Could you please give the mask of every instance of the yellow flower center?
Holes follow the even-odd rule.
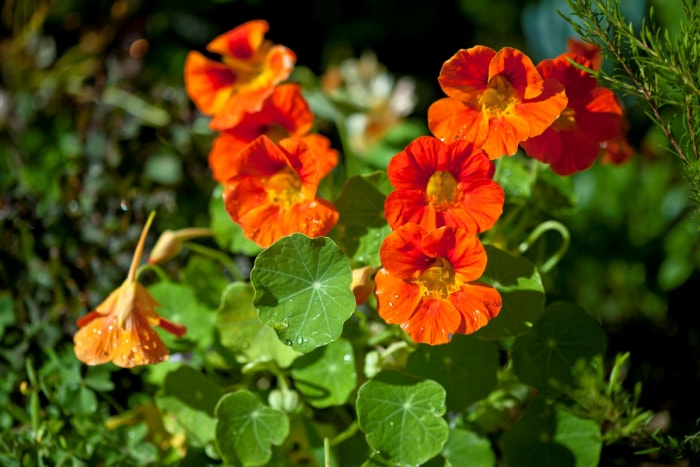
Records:
[[[437,171],[431,175],[426,188],[426,199],[429,204],[433,206],[439,211],[447,210],[450,206],[458,197],[457,182],[452,173],[444,171]]]
[[[563,131],[572,131],[577,127],[576,122],[576,111],[572,108],[568,107],[564,109],[558,118],[552,125],[552,129],[558,132]]]
[[[433,298],[446,299],[452,293],[458,291],[460,287],[456,283],[454,269],[451,263],[447,259],[440,257],[436,257],[428,268],[424,270],[417,280],[420,287],[421,296]]]
[[[268,178],[265,183],[265,188],[273,204],[277,205],[284,209],[288,208],[298,203],[305,198],[301,191],[302,185],[301,179],[297,172],[290,167],[286,167]]]
[[[483,112],[490,118],[498,118],[506,114],[512,113],[513,108],[520,103],[511,84],[504,76],[498,75],[490,80],[487,88],[479,98],[479,104]]]

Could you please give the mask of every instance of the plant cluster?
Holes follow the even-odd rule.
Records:
[[[157,86],[141,97],[122,91],[130,62],[105,77],[103,90],[85,83],[102,51],[78,60],[65,53],[55,65],[65,74],[32,72],[41,47],[30,48],[47,10],[37,7],[24,27],[25,40],[2,51],[18,64],[2,83],[14,90],[13,134],[27,136],[6,149],[12,171],[26,178],[24,185],[2,182],[16,191],[13,201],[46,190],[52,198],[36,205],[36,222],[47,234],[23,224],[8,241],[19,251],[46,250],[17,281],[17,294],[0,293],[1,369],[0,400],[9,410],[0,416],[0,462],[9,465],[141,465],[510,466],[598,466],[605,447],[623,444],[655,458],[688,459],[700,452],[695,434],[681,439],[665,434],[661,416],[643,408],[641,383],[626,384],[630,354],[611,352],[602,320],[574,298],[559,295],[560,284],[550,274],[563,264],[575,238],[560,216],[576,209],[571,175],[618,170],[631,164],[635,150],[628,138],[628,109],[613,91],[634,92],[651,105],[651,115],[684,163],[686,177],[697,202],[697,96],[678,97],[698,84],[684,75],[693,62],[674,54],[653,88],[647,80],[662,50],[692,56],[697,47],[643,31],[641,40],[630,29],[617,36],[609,34],[623,20],[618,5],[571,1],[581,39],[569,38],[566,53],[536,63],[518,48],[476,45],[447,56],[436,81],[444,95],[428,105],[426,124],[406,121],[417,100],[410,78],[393,78],[371,54],[347,60],[316,78],[297,62],[296,52],[267,38],[270,26],[264,18],[244,22],[183,57],[181,94]],[[192,161],[190,171],[207,170],[208,184],[185,187],[195,200],[189,210],[167,209],[175,190],[145,188],[139,204],[106,206],[103,216],[88,222],[80,213],[100,202],[100,190],[127,193],[134,181],[127,177],[122,186],[95,187],[68,209],[90,241],[82,244],[66,232],[53,232],[63,214],[53,207],[81,172],[79,137],[60,131],[68,122],[60,99],[87,105],[98,95],[117,113],[117,121],[100,105],[76,116],[87,138],[89,171],[120,170],[131,147],[121,147],[135,131],[142,144],[205,154],[208,164]],[[43,113],[21,105],[37,89],[46,89],[45,103],[58,117],[49,126],[64,139],[39,170],[20,157],[30,149]],[[125,280],[111,270],[87,298],[74,275],[104,270],[99,254],[112,236],[109,253],[127,271]],[[63,307],[50,312],[67,318],[61,330],[46,325],[38,290]],[[166,156],[147,168],[153,180],[176,178]],[[682,108],[683,129],[672,128],[661,110],[667,105]],[[41,173],[62,165],[69,183],[41,182]],[[700,31],[692,5],[686,3],[688,33]],[[100,303],[78,319],[70,312],[88,303]],[[604,56],[627,75],[606,74]],[[134,40],[128,57],[138,57],[145,45]],[[109,233],[89,231],[90,222],[103,222]],[[692,274],[692,262],[668,283]],[[186,131],[172,116],[195,122]],[[150,102],[167,97],[168,112]],[[92,38],[82,48],[106,43]],[[620,52],[632,43],[632,58]],[[149,247],[149,231],[160,235]],[[134,213],[128,223],[119,213]]]

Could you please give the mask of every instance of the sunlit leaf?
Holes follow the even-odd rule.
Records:
[[[515,257],[491,245],[485,245],[488,261],[482,280],[492,285],[500,292],[502,299],[502,308],[498,316],[493,319],[473,335],[487,339],[497,339],[516,336],[526,333],[531,328],[532,324],[540,315],[543,309],[545,301],[544,287],[539,273],[533,263],[522,257]]]
[[[213,328],[214,314],[213,310],[207,307],[197,300],[195,293],[190,287],[177,282],[158,282],[147,289],[161,306],[158,308],[159,314],[176,323],[181,324],[187,327],[187,332],[183,338],[196,343],[201,346],[206,346],[211,340]],[[174,338],[164,332],[163,338],[166,343]]]
[[[295,386],[307,399],[311,405],[321,408],[345,403],[350,393],[354,389],[356,382],[356,369],[353,348],[350,342],[344,339],[339,339],[315,350],[301,357],[295,361],[292,370]]]
[[[359,388],[356,405],[359,427],[366,435],[368,444],[373,448],[387,455],[392,461],[405,465],[418,465],[439,454],[442,450],[448,438],[449,430],[446,420],[442,416],[445,412],[445,390],[437,383],[431,380],[423,380],[409,377],[395,372],[386,371],[380,373]]]
[[[434,346],[422,345],[409,356],[405,370],[423,378],[434,380],[445,388],[447,394],[446,405],[449,410],[460,411],[465,409],[468,405],[485,397],[496,386],[499,364],[498,347],[496,343],[478,339],[473,336],[457,334],[448,345]]]
[[[217,313],[216,320],[216,326],[220,335],[221,344],[240,355],[240,363],[275,361],[280,368],[286,368],[301,354],[281,342],[272,328],[263,324],[258,317],[257,311],[253,304],[254,288],[248,283],[235,282],[229,285],[223,294],[221,306]]]
[[[335,340],[340,336],[344,323],[355,309],[355,299],[350,288],[351,280],[351,269],[348,261],[331,239],[325,237],[310,238],[302,234],[295,234],[282,238],[258,255],[255,261],[250,280],[255,290],[254,301],[261,321],[274,329],[285,344],[300,352],[305,353]]]
[[[549,305],[542,316],[535,324],[530,332],[516,339],[512,351],[513,370],[521,381],[547,393],[556,392],[575,383],[572,369],[579,359],[587,360],[604,352],[606,345],[606,335],[598,323],[581,308],[574,304],[560,302]]]
[[[204,446],[214,441],[215,439],[216,420],[213,415],[201,410],[197,410],[186,403],[181,399],[172,395],[167,395],[163,394],[156,397],[156,403],[161,412],[174,419],[177,424],[178,429],[172,431],[182,431],[186,436],[189,444],[194,447]],[[215,404],[217,400],[212,401]]]
[[[228,463],[236,465],[239,461],[245,466],[264,465],[272,456],[271,445],[281,445],[289,432],[289,418],[282,412],[271,408],[260,401],[256,395],[246,389],[224,395],[216,406],[215,414],[217,419],[216,430],[216,440],[219,451],[223,459]]]
[[[476,467],[492,467],[496,465],[496,457],[489,439],[478,435],[474,432],[462,429],[452,429],[444,449],[442,455],[447,461],[446,466],[455,467],[465,466]]]

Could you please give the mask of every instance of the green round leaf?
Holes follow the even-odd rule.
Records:
[[[450,431],[448,440],[442,453],[443,457],[447,460],[449,466],[456,467],[464,466],[477,467],[492,467],[496,465],[496,458],[492,448],[491,442],[486,438],[480,436],[473,432],[462,429],[454,429]]]
[[[345,403],[351,391],[355,388],[356,380],[356,369],[353,348],[349,341],[342,338],[297,359],[292,368],[292,376],[296,387],[308,400],[311,405],[321,408]]]
[[[173,282],[158,282],[147,289],[161,306],[157,311],[164,317],[176,323],[187,326],[187,332],[182,338],[196,343],[202,347],[206,347],[211,341],[214,317],[213,310],[205,306],[198,301],[193,289],[185,285]],[[163,333],[163,337],[166,344],[174,339],[170,334]]]
[[[339,212],[339,220],[334,232],[339,245],[346,253],[350,257],[358,263],[376,265],[381,264],[378,253],[381,243],[391,230],[386,221],[384,214],[384,203],[386,195],[392,189],[384,172],[376,172],[368,175],[349,178],[342,186],[340,194],[334,203]]]
[[[575,383],[572,369],[579,359],[589,360],[593,356],[604,352],[606,345],[606,335],[598,323],[581,308],[574,304],[564,303],[555,303],[548,306],[543,315],[535,324],[529,333],[516,339],[512,351],[513,370],[521,381],[547,393],[557,392]]]
[[[216,327],[219,331],[221,344],[237,354],[238,360],[242,363],[254,363],[274,360],[280,368],[287,368],[300,354],[279,340],[274,330],[262,323],[253,304],[254,288],[248,283],[235,282],[229,285],[223,293],[221,304],[216,316]]]
[[[545,302],[545,293],[540,275],[533,263],[522,257],[515,257],[491,245],[485,245],[488,261],[487,266],[482,278],[483,281],[492,285],[500,292],[502,299],[502,308],[499,314],[486,325],[477,331],[474,335],[486,339],[498,339],[521,335],[529,331],[534,321],[541,315]]]
[[[535,398],[528,406],[520,419],[503,434],[503,451],[508,464],[513,467],[594,467],[598,465],[602,446],[602,439],[599,425],[594,421],[577,417],[564,407],[547,403],[543,398]]]
[[[389,456],[392,461],[405,465],[419,465],[439,454],[442,450],[449,436],[449,429],[446,421],[442,416],[445,412],[445,390],[436,382],[429,380],[419,380],[393,371],[383,371],[362,385],[358,391],[356,406],[359,426],[366,435],[368,444],[373,448]]]
[[[216,440],[219,451],[224,461],[235,465],[240,462],[245,466],[264,465],[272,456],[271,445],[281,445],[289,432],[289,418],[282,412],[271,408],[264,404],[251,392],[243,390],[223,395],[216,406],[215,415],[217,419],[216,430]]]
[[[415,351],[410,354],[405,370],[420,377],[433,380],[441,384],[447,392],[446,403],[449,410],[460,411],[470,404],[487,396],[497,383],[497,373],[499,366],[498,346],[495,342],[481,340],[469,335],[458,334],[454,336],[449,345],[435,346],[422,345]]]
[[[213,415],[216,403],[221,395],[221,391],[217,385],[210,380],[200,371],[188,366],[182,366],[165,376],[164,389],[166,395],[172,395],[193,409]]]
[[[355,299],[350,287],[352,277],[349,262],[330,238],[310,238],[302,234],[294,234],[282,238],[258,255],[255,261],[250,280],[255,289],[254,302],[262,322],[274,329],[282,342],[300,352],[305,353],[335,340],[340,336],[344,323],[352,314],[355,309]]]

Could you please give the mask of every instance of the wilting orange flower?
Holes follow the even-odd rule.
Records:
[[[264,101],[272,92],[275,86],[286,79],[293,69],[297,56],[289,49],[281,45],[274,45],[263,37],[270,27],[265,20],[254,20],[245,23],[219,36],[208,44],[207,51],[221,55],[221,62],[216,62],[195,51],[188,53],[184,69],[185,88],[189,96],[203,114],[213,116],[210,126],[216,130],[222,130],[236,125],[245,113],[259,111]]]
[[[550,165],[553,171],[561,175],[567,175],[586,169],[591,166],[599,154],[602,143],[619,135],[622,116],[622,111],[613,92],[608,89],[599,86],[595,77],[575,66],[571,62],[590,68],[591,62],[583,56],[566,53],[552,59],[543,60],[537,67],[543,77],[555,79],[564,85],[568,98],[568,105],[557,120],[542,134],[520,143],[528,155]]]
[[[435,136],[447,142],[459,139],[473,141],[492,159],[514,154],[520,142],[542,133],[559,115],[566,105],[567,99],[562,86],[555,80],[543,79],[530,59],[517,49],[505,47],[497,52],[485,46],[476,46],[469,49],[461,49],[443,65],[438,79],[441,87],[448,97],[434,102],[428,110],[428,126]]]
[[[267,247],[283,236],[298,232],[314,237],[326,235],[337,222],[339,213],[330,202],[316,197],[319,175],[317,158],[307,144],[299,138],[284,138],[276,144],[266,136],[262,135],[246,146],[235,160],[233,169],[237,174],[226,182],[223,195],[225,206],[232,219],[241,226],[246,237],[263,247]]]
[[[209,156],[209,164],[212,170],[214,179],[223,184],[236,173],[233,169],[235,159],[241,150],[260,135],[265,135],[275,142],[287,137],[301,137],[310,147],[319,160],[320,178],[326,175],[337,165],[338,155],[337,151],[331,148],[329,139],[319,134],[308,134],[312,127],[314,117],[304,97],[298,84],[283,84],[276,87],[271,95],[265,100],[261,109],[257,112],[247,113],[237,125],[221,133],[214,141]]]
[[[389,233],[379,250],[383,266],[375,276],[378,313],[387,323],[400,325],[414,341],[434,345],[448,342],[455,333],[468,334],[476,331],[499,313],[502,303],[499,292],[490,286],[476,282],[484,271],[487,260],[484,248],[476,236],[461,229],[447,226],[428,232],[416,224],[407,224]]]
[[[416,223],[428,230],[447,225],[458,227],[473,233],[481,232],[491,228],[503,211],[504,191],[496,181],[492,180],[493,164],[484,153],[470,142],[460,140],[447,144],[434,137],[424,136],[416,139],[390,160],[387,170],[388,177],[395,189],[385,200],[385,216],[392,229],[407,223]]]
[[[79,360],[90,365],[102,364],[111,361],[117,366],[128,368],[139,365],[159,363],[167,358],[168,351],[165,345],[152,326],[158,326],[180,338],[186,331],[186,327],[171,322],[161,317],[155,312],[155,307],[159,305],[146,289],[136,281],[136,272],[143,252],[146,236],[154,216],[152,212],[143,230],[137,246],[127,278],[121,286],[110,294],[105,301],[98,305],[96,309],[79,319],[77,323],[80,328],[74,336],[74,352]]]

